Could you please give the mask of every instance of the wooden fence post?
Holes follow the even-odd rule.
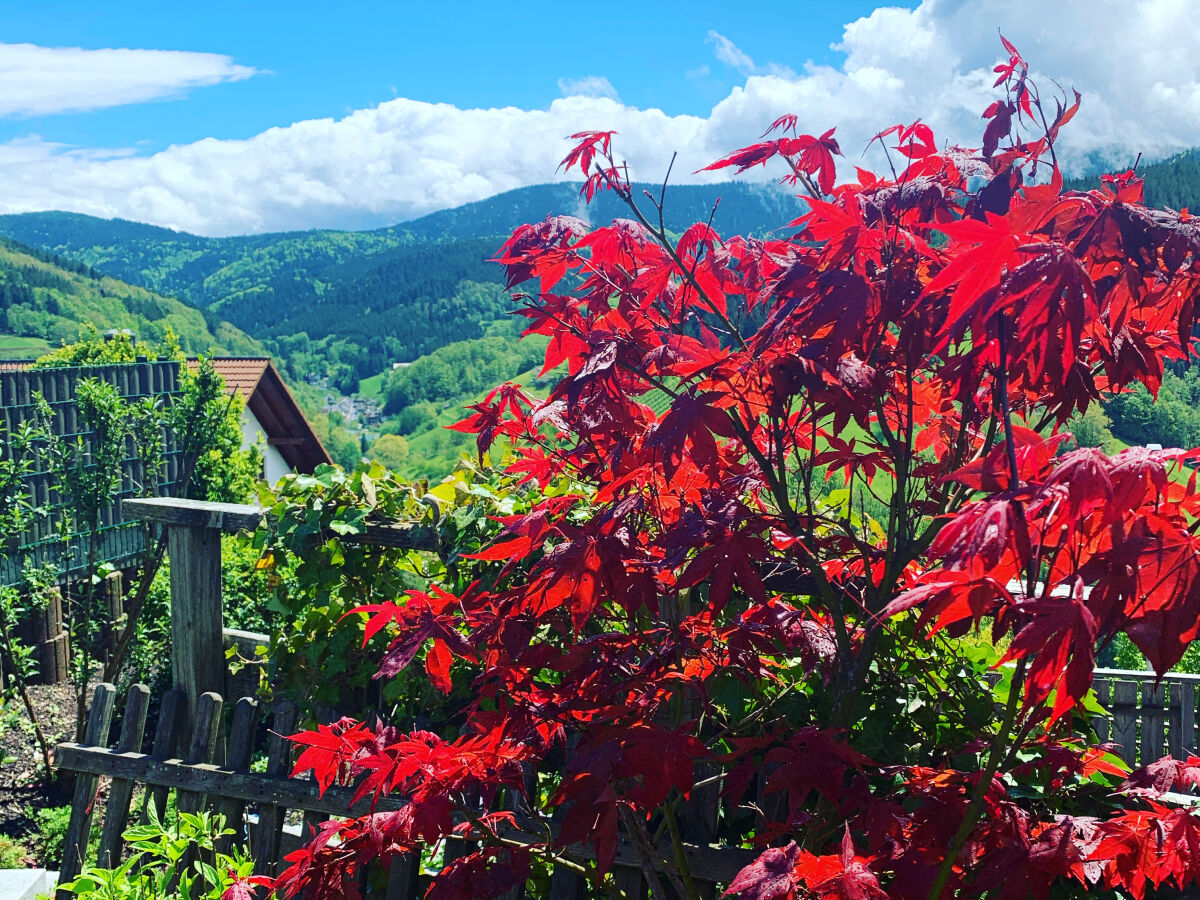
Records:
[[[223,616],[221,590],[221,533],[214,528],[173,525],[169,527],[168,544],[171,572],[172,664],[174,683],[187,694],[189,721],[193,721],[199,696],[207,692],[220,693],[224,691],[224,643],[222,633]]]
[[[80,774],[76,779],[68,827],[64,841],[59,883],[66,884],[79,874],[84,864],[99,784],[99,776],[90,774],[86,775]],[[113,684],[101,683],[95,688],[89,715],[83,747],[106,747],[116,692]],[[72,893],[59,888],[56,892],[56,900],[70,900]]]

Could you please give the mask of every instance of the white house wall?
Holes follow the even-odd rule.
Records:
[[[277,448],[269,444],[266,433],[261,424],[250,410],[244,406],[241,416],[243,439],[243,448],[258,445],[263,455],[264,465],[264,478],[268,484],[273,485],[284,475],[288,474],[292,471],[291,467],[287,464]]]

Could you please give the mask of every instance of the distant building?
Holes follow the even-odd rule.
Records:
[[[231,392],[236,391],[243,398],[242,425],[244,447],[261,443],[264,460],[264,478],[270,485],[292,471],[311,474],[319,463],[331,463],[331,458],[297,404],[270,358],[213,357],[210,361]],[[190,358],[188,367],[195,369],[197,361]]]

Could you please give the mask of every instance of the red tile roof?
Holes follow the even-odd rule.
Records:
[[[221,358],[213,357],[211,361],[216,372],[222,376],[227,387],[238,390],[244,400],[249,401],[272,362],[269,358]],[[189,367],[194,369],[193,360],[189,360]]]
[[[222,376],[228,389],[239,393],[266,433],[269,445],[275,446],[287,464],[302,473],[310,474],[318,464],[331,462],[330,456],[306,419],[270,358],[212,357],[211,361],[217,373]],[[194,371],[198,367],[198,359],[190,358],[187,365]]]

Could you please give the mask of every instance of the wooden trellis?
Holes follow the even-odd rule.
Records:
[[[113,386],[123,399],[133,401],[148,397],[159,397],[169,406],[180,392],[178,361],[141,359],[135,362],[39,369],[8,369],[0,372],[0,425],[6,434],[14,433],[25,423],[35,419],[38,395],[49,405],[54,433],[68,441],[87,436],[77,408],[76,390],[79,379],[94,378]],[[52,473],[39,469],[28,474],[26,481],[31,505],[46,509],[49,514],[39,518],[0,553],[0,584],[16,585],[21,581],[24,562],[36,564],[57,559],[62,550],[55,519],[64,500],[54,491]],[[119,502],[115,502],[101,513],[98,559],[118,567],[140,558],[145,548],[145,530],[122,516]],[[158,489],[167,494],[176,488],[182,471],[182,455],[172,434],[165,434],[163,471],[156,476]],[[130,442],[122,467],[122,480],[117,499],[132,497],[146,478]],[[83,570],[86,564],[84,549],[76,545],[66,565],[68,577]]]

